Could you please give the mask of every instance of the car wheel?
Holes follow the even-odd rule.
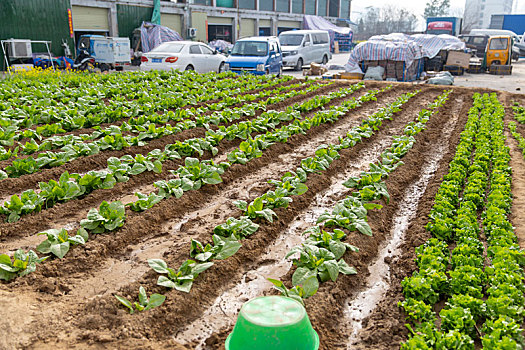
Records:
[[[224,68],[225,64],[224,62],[221,62],[219,66],[218,73],[220,73],[224,72]]]
[[[102,64],[100,65],[100,69],[102,73],[109,71],[110,69],[109,65],[104,63],[105,64]]]
[[[188,65],[185,69],[187,71],[194,71],[194,67],[192,65]]]
[[[325,55],[324,55],[322,60],[322,64],[325,65],[328,63],[328,57]]]
[[[301,70],[303,65],[303,61],[302,58],[299,58],[295,67],[294,68],[295,71],[299,71]]]

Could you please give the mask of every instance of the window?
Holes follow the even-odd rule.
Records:
[[[506,50],[507,48],[508,43],[508,39],[504,38],[493,38],[492,40],[491,38],[489,49],[496,50]]]
[[[303,12],[303,0],[292,0],[292,13],[302,14]],[[307,1],[309,0],[305,0]]]
[[[319,33],[314,33],[313,35],[312,33],[313,40],[313,44],[324,44],[328,43],[328,36],[327,34]]]
[[[306,33],[304,43],[310,43],[310,36],[311,35],[307,34]]]
[[[332,17],[339,17],[339,0],[329,0],[329,16]]]
[[[213,50],[210,50],[212,49],[206,46],[201,45],[200,48],[203,54],[211,55],[213,54]]]
[[[255,0],[239,0],[239,8],[244,9],[249,9],[254,10],[255,8]],[[264,2],[263,0],[262,2]]]
[[[231,55],[234,56],[266,56],[268,51],[268,43],[264,42],[246,41],[238,41],[233,47]]]
[[[326,16],[327,12],[327,0],[318,0],[318,10],[317,15],[320,16]]]
[[[210,0],[194,0],[194,4],[203,5],[211,6],[212,5],[212,1]]]
[[[279,12],[289,12],[289,1],[291,0],[276,0],[276,11]],[[263,1],[265,0],[261,1],[259,2],[265,2]]]
[[[201,54],[201,49],[200,51],[199,45],[193,45],[191,46],[190,47],[190,54]]]
[[[314,15],[315,15],[315,1],[311,1],[305,0],[305,14]]]
[[[281,45],[296,46],[297,46],[301,45],[304,35],[302,34],[287,34],[285,35],[280,35],[279,38]]]
[[[350,0],[341,0],[341,10],[340,17],[343,18],[349,18],[350,2]]]
[[[184,44],[172,43],[164,43],[150,51],[153,52],[161,52],[176,53],[180,53],[185,45]]]
[[[273,11],[273,0],[260,0],[259,3],[259,10],[264,11]]]
[[[472,37],[472,40],[469,41],[473,44],[485,44],[486,46],[486,40],[488,40],[484,37]]]

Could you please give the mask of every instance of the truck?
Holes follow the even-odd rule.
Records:
[[[491,16],[490,29],[509,30],[516,34],[518,38],[515,38],[514,51],[518,51],[520,56],[525,56],[525,14],[496,14]]]
[[[458,36],[461,32],[462,28],[462,18],[456,17],[427,17],[426,22],[426,34],[433,34],[437,35],[442,34],[446,34],[454,36]]]
[[[521,36],[525,31],[525,14],[495,14],[491,16],[490,29],[498,29],[509,30]]]
[[[107,37],[100,35],[82,35],[79,39],[77,49],[77,55],[82,47],[86,48],[89,53],[95,60],[95,67],[99,68],[103,72],[111,69],[122,70],[125,65],[131,65],[131,57],[130,40],[126,37],[121,38],[117,37]]]

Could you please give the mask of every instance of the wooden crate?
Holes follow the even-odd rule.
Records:
[[[494,64],[489,67],[489,72],[490,74],[499,75],[511,75],[512,73],[512,66],[510,65],[494,65]]]

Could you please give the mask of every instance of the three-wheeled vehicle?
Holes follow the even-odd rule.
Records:
[[[483,68],[488,69],[491,73],[498,74],[510,74],[511,72],[512,51],[513,41],[512,37],[507,35],[501,35],[499,36],[492,36],[488,38],[485,56],[483,62]]]
[[[130,42],[129,38],[106,37],[99,35],[82,35],[78,41],[77,50],[77,55],[79,55],[84,48],[95,60],[95,67],[98,67],[103,72],[111,69],[122,70],[125,65],[131,65],[131,57]]]

